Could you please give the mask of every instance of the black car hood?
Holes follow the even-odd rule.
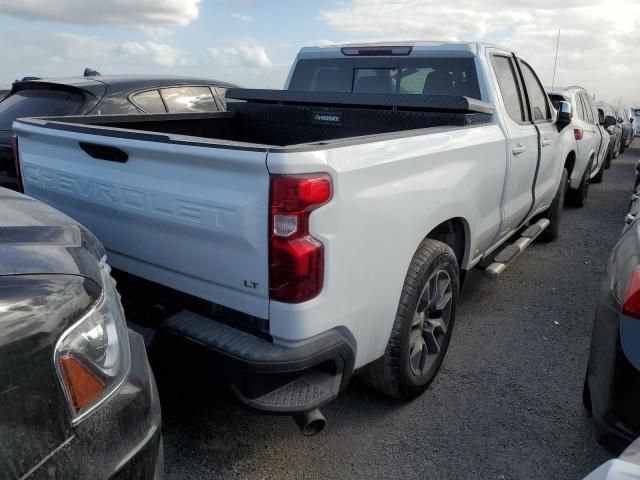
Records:
[[[0,275],[37,274],[57,274],[80,275],[91,279],[101,286],[99,262],[105,255],[105,249],[90,232],[68,216],[34,199],[7,189],[0,188]]]

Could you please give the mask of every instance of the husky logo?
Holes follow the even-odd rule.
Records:
[[[312,113],[312,124],[333,125],[342,125],[342,112],[331,112],[317,111]]]

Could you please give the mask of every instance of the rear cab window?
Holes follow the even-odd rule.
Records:
[[[46,89],[23,89],[4,99],[0,104],[0,130],[11,130],[13,121],[18,118],[40,116],[66,116],[83,114],[86,108],[86,98],[82,93],[64,90]]]
[[[391,94],[444,95],[466,96],[471,98],[480,99],[480,94],[474,58],[440,58],[418,57],[413,58],[363,57],[357,58],[306,59],[298,60],[290,81],[289,90],[296,91],[375,93]]]

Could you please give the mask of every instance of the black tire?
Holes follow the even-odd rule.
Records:
[[[410,400],[421,394],[433,380],[441,366],[452,336],[459,293],[459,269],[456,257],[453,251],[447,244],[431,239],[425,239],[418,248],[410,264],[404,283],[392,331],[384,355],[369,365],[363,374],[363,380],[377,391],[397,399]],[[439,337],[431,322],[443,322],[447,313],[446,330],[439,329]],[[447,297],[449,291],[448,303],[442,310],[437,310],[442,304],[437,294],[443,293],[442,303]],[[435,310],[427,310],[433,301]],[[432,342],[438,343],[437,352]],[[435,352],[428,352],[432,346]],[[445,280],[450,281],[444,287]],[[435,315],[439,311],[440,317]]]
[[[585,205],[587,200],[590,183],[590,175],[592,163],[593,160],[591,160],[585,169],[584,173],[578,188],[574,189],[569,188],[566,194],[566,204],[572,207],[581,208]]]
[[[563,170],[561,181],[555,196],[549,209],[536,217],[535,221],[540,218],[548,218],[551,223],[537,238],[538,241],[545,242],[550,242],[556,240],[558,237],[566,189],[568,184],[568,171],[565,167]]]
[[[611,165],[612,155],[613,153],[611,152],[609,153],[608,153],[605,159],[604,167],[605,169],[609,169]]]
[[[596,184],[602,183],[603,182],[605,167],[604,163],[602,164],[600,168],[596,175],[591,179],[591,183]]]

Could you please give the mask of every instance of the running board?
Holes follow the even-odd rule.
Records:
[[[525,230],[515,242],[507,246],[498,253],[494,258],[492,263],[484,269],[485,276],[492,279],[497,278],[519,254],[523,252],[550,224],[549,219],[540,219]]]

